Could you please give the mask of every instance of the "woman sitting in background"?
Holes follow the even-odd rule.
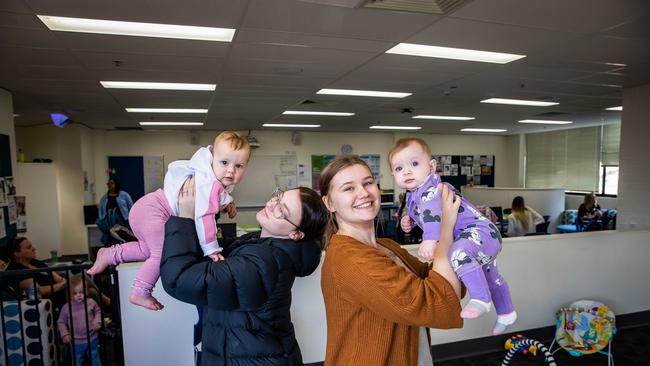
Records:
[[[34,288],[35,281],[40,296],[52,298],[55,304],[59,306],[65,303],[66,294],[63,290],[66,285],[66,280],[55,271],[44,271],[42,272],[11,276],[15,283],[15,288],[21,291],[28,293]],[[19,270],[43,268],[49,267],[45,263],[36,259],[36,249],[28,239],[24,237],[19,237],[11,240],[7,245],[7,255],[10,259],[10,263],[5,270]]]
[[[527,234],[536,232],[536,226],[545,222],[544,218],[541,215],[531,208],[526,206],[524,202],[524,197],[518,196],[513,199],[512,206],[512,212],[508,219],[508,225],[507,236],[512,237],[523,236]]]

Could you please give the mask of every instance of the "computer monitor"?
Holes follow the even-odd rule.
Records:
[[[94,225],[96,221],[98,218],[98,209],[97,205],[85,205],[84,207],[83,205],[84,221],[84,225]]]

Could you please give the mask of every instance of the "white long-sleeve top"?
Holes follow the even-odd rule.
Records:
[[[508,227],[506,235],[509,237],[523,236],[529,233],[534,233],[536,230],[536,225],[540,224],[545,222],[544,218],[538,213],[534,210],[528,207],[527,206],[526,213],[528,220],[528,226],[524,227],[522,222],[516,219],[512,214],[508,216]]]
[[[213,157],[211,146],[199,148],[190,160],[180,160],[170,163],[164,181],[164,193],[174,214],[178,216],[178,197],[183,184],[189,177],[194,176],[196,196],[195,203],[195,225],[202,251],[206,255],[223,250],[219,245],[216,236],[217,232],[215,215],[219,212],[221,208],[233,201],[232,197],[225,191],[223,185],[216,177],[212,169],[212,161]]]

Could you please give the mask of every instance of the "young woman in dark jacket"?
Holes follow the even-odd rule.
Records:
[[[225,365],[302,365],[302,358],[295,336],[290,314],[291,298],[291,289],[296,276],[307,276],[317,268],[320,260],[322,240],[327,220],[327,212],[318,194],[309,188],[299,188],[283,192],[277,191],[262,210],[257,213],[256,218],[262,229],[259,235],[240,239],[229,246],[221,253],[224,259],[215,262],[205,259],[200,249],[193,220],[194,198],[193,183],[190,179],[181,192],[179,200],[179,217],[171,217],[166,225],[164,246],[161,263],[161,280],[166,291],[175,298],[185,302],[204,306],[204,313],[202,341],[202,365],[208,366]]]

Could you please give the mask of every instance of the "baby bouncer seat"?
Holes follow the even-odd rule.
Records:
[[[591,300],[578,300],[567,306],[560,308],[557,313],[556,331],[555,338],[550,348],[552,350],[555,343],[562,348],[557,348],[554,353],[561,349],[565,349],[570,354],[576,357],[589,354],[598,353],[605,354],[608,358],[608,366],[613,366],[613,356],[611,352],[611,345],[613,336],[616,332],[615,320],[615,316],[611,309],[599,302]]]

